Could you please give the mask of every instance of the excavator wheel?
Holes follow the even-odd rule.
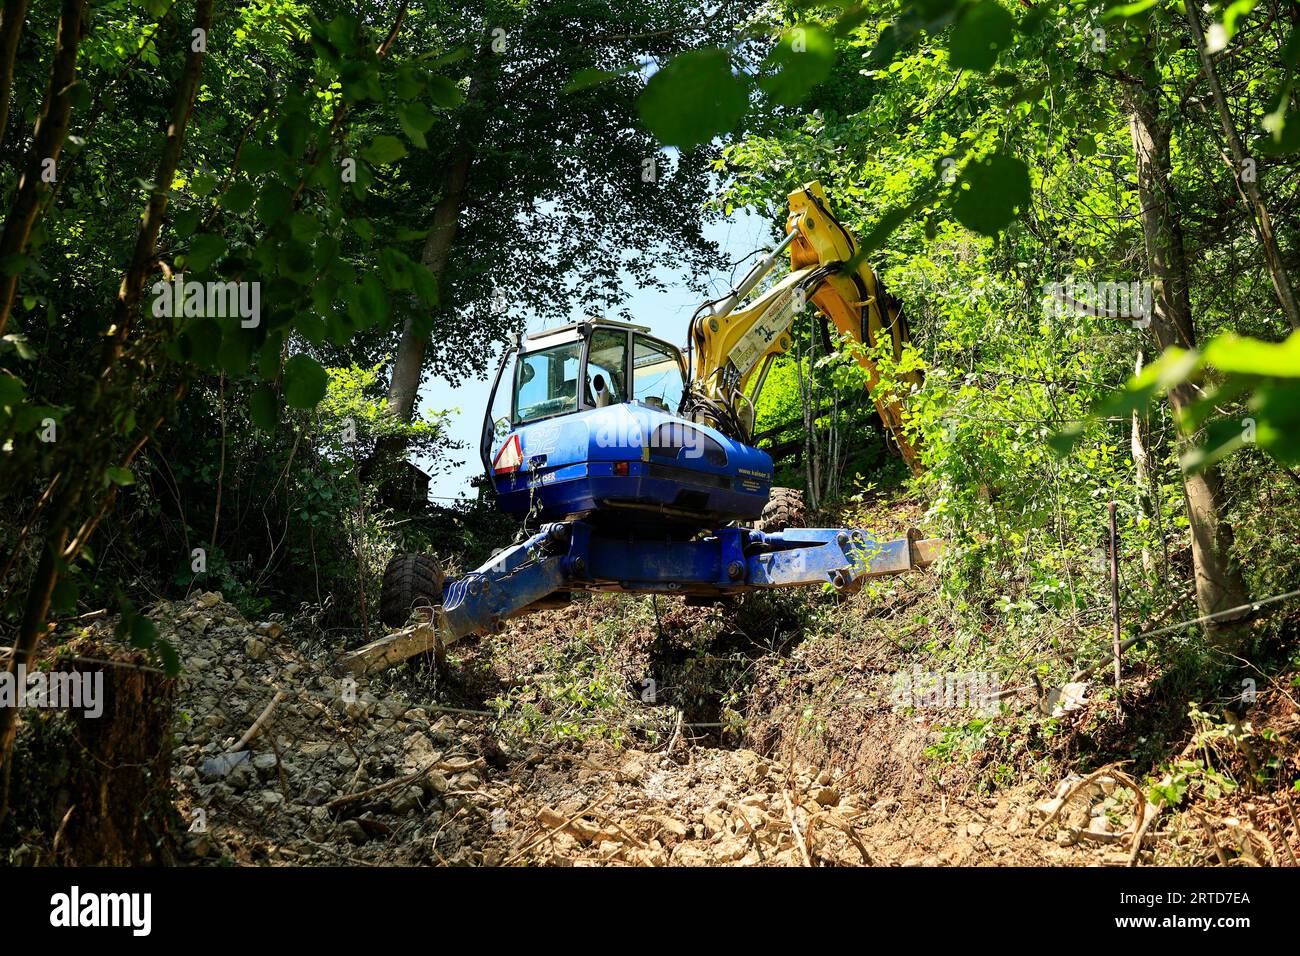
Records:
[[[760,519],[755,523],[756,530],[766,533],[775,533],[785,529],[806,527],[808,519],[807,510],[802,491],[792,488],[772,487],[768,502],[763,508]]]
[[[386,626],[396,628],[406,624],[414,608],[430,608],[441,604],[445,575],[431,556],[423,554],[406,553],[396,555],[388,562],[383,576],[381,592],[381,619]]]

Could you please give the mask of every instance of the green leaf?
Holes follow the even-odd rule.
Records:
[[[403,290],[411,288],[412,282],[411,270],[412,264],[411,260],[401,251],[391,247],[380,250],[380,270],[385,285],[391,290]]]
[[[1281,343],[1273,343],[1229,333],[1220,334],[1204,348],[1204,358],[1206,363],[1224,372],[1269,377],[1300,378],[1300,332],[1294,332]]]
[[[31,258],[25,254],[21,253],[14,253],[1,259],[0,260],[0,274],[11,277],[22,273],[32,262]]]
[[[585,68],[575,71],[562,89],[563,93],[570,94],[602,84],[640,69],[640,65],[634,63],[617,70],[609,70],[598,68]]]
[[[250,398],[250,417],[256,427],[269,434],[274,432],[277,424],[279,413],[279,402],[275,393],[271,386],[265,383],[260,385],[255,389]]]
[[[435,106],[446,109],[456,108],[465,100],[464,96],[456,83],[447,77],[435,75],[430,77],[429,85],[431,101]]]
[[[191,360],[201,368],[210,369],[216,364],[221,346],[221,328],[213,318],[207,317],[194,320],[184,332],[182,337]]]
[[[179,655],[174,646],[165,639],[159,638],[153,648],[162,662],[165,674],[170,677],[177,677],[180,673],[181,667]]]
[[[1070,425],[1048,438],[1048,444],[1059,456],[1065,456],[1078,442],[1088,425],[1104,418],[1126,418],[1134,411],[1145,409],[1156,395],[1186,380],[1197,371],[1201,363],[1201,357],[1197,352],[1171,347],[1165,350],[1155,361],[1144,367],[1141,374],[1130,379],[1124,388],[1096,404],[1085,421]]]
[[[996,235],[1014,219],[1017,209],[1024,210],[1030,205],[1031,190],[1028,166],[1018,158],[1004,154],[995,154],[984,161],[972,163],[964,171],[962,180],[970,189],[960,190],[952,205],[953,213],[962,224],[973,231],[990,236]]]
[[[173,229],[178,237],[185,238],[192,234],[198,226],[199,214],[198,209],[188,209],[178,213],[173,222]]]
[[[20,403],[25,395],[24,384],[20,379],[0,369],[0,408],[11,407]]]
[[[376,137],[361,153],[362,157],[369,161],[378,165],[390,164],[399,160],[407,155],[407,150],[403,143],[394,136],[383,134]]]
[[[424,104],[419,102],[411,102],[398,105],[399,117],[404,127],[408,126],[422,133],[428,131],[435,123],[435,117]]]
[[[1225,39],[1231,40],[1238,28],[1238,21],[1252,12],[1257,5],[1258,0],[1233,0],[1225,10],[1223,18],[1223,25],[1225,33]]]
[[[638,111],[647,128],[662,144],[689,149],[708,142],[715,136],[732,130],[747,110],[748,100],[745,88],[732,73],[728,54],[720,49],[708,48],[682,53],[653,75],[638,100]]]
[[[274,225],[282,221],[291,213],[293,206],[293,199],[292,192],[285,186],[277,181],[270,181],[264,185],[257,202],[257,212],[260,219],[268,225]]]
[[[277,144],[284,152],[293,157],[300,157],[305,152],[311,127],[308,117],[299,109],[286,114],[281,121],[277,130]]]
[[[829,35],[819,27],[802,25],[793,28],[784,35],[765,63],[766,68],[776,70],[775,74],[762,77],[759,82],[760,87],[778,104],[793,106],[802,101],[812,89],[825,80],[833,68],[835,57],[834,44]]]
[[[306,213],[294,213],[289,218],[290,233],[294,238],[303,242],[313,242],[321,232],[323,227],[318,219]]]
[[[226,242],[221,236],[211,233],[204,233],[196,236],[192,239],[189,248],[184,257],[185,269],[197,272],[205,272],[226,250]]]
[[[247,144],[241,154],[241,166],[244,171],[251,176],[257,176],[275,169],[283,159],[273,151],[255,143]]]
[[[220,205],[228,212],[235,215],[241,215],[250,209],[256,196],[256,190],[251,183],[240,181],[232,184],[220,199]]]
[[[434,119],[432,114],[424,104],[416,101],[399,104],[397,110],[399,121],[403,131],[414,145],[422,149],[427,148],[427,142],[424,135],[433,125]]]
[[[411,270],[412,285],[417,296],[425,305],[432,307],[438,305],[438,287],[437,280],[428,268],[421,263],[413,263]]]
[[[426,71],[419,69],[410,64],[404,64],[399,66],[393,80],[393,92],[399,100],[408,100],[415,99],[427,90],[428,76]]]
[[[327,328],[323,318],[312,312],[302,312],[295,316],[293,324],[298,333],[311,344],[318,345],[322,344],[326,338]]]
[[[201,197],[209,195],[218,185],[218,178],[210,172],[204,171],[193,177],[190,182],[190,189],[193,194]]]
[[[25,361],[31,361],[37,357],[37,353],[30,345],[25,335],[18,333],[10,333],[3,336],[0,340],[6,350],[11,348],[15,351],[19,358]]]
[[[133,613],[129,616],[129,621],[127,626],[130,643],[135,647],[142,649],[147,649],[153,646],[158,637],[157,627],[144,614]]]
[[[363,277],[360,283],[352,286],[348,291],[348,313],[358,327],[363,328],[372,326],[386,320],[389,314],[389,303],[387,291],[382,281],[372,272]]]
[[[1288,109],[1289,91],[1277,110],[1265,116],[1261,124],[1270,135],[1256,139],[1257,148],[1262,152],[1271,155],[1283,155],[1300,150],[1300,111]]]
[[[51,598],[50,609],[53,614],[61,616],[75,613],[79,589],[76,581],[68,574],[62,574],[55,585]]]
[[[1154,7],[1159,0],[1134,0],[1135,2],[1121,3],[1111,7],[1103,13],[1101,19],[1107,21],[1135,17]]]
[[[304,283],[310,279],[314,272],[314,266],[311,248],[303,242],[296,239],[290,239],[281,244],[278,262],[280,274],[289,278],[295,282]]]
[[[344,13],[331,20],[327,27],[327,33],[329,40],[338,51],[346,57],[353,55],[356,50],[358,27],[358,22],[354,16]]]
[[[297,354],[288,359],[284,368],[284,382],[285,400],[290,407],[301,409],[311,409],[325,396],[328,383],[328,375],[316,360],[305,354]]]
[[[1300,467],[1300,382],[1286,380],[1279,382],[1265,382],[1258,386],[1249,407],[1252,416],[1257,419],[1256,443],[1267,453],[1277,460],[1290,467]]]
[[[230,328],[225,331],[218,356],[218,365],[230,376],[239,377],[247,372],[252,359],[253,341],[250,333],[240,328]]]
[[[128,486],[133,485],[135,481],[134,476],[130,470],[124,467],[113,466],[106,469],[104,477],[104,481],[105,485],[111,484],[119,486]]]
[[[996,0],[980,0],[976,4],[966,9],[953,26],[949,41],[949,65],[956,69],[971,69],[983,72],[989,72],[995,64],[999,53],[1010,46],[1015,30],[1015,20]]]

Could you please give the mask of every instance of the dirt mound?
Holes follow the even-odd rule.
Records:
[[[626,598],[598,598],[510,623],[502,635],[455,645],[445,674],[421,665],[354,682],[334,664],[343,648],[324,642],[308,621],[247,622],[215,592],[156,608],[150,615],[181,654],[173,785],[188,830],[182,849],[189,861],[244,864],[658,865],[1127,865],[1136,817],[1136,804],[1123,788],[1089,786],[1047,824],[1053,805],[1080,777],[1051,762],[1049,746],[1028,736],[1041,722],[1010,713],[940,719],[890,698],[902,663],[922,660],[934,626],[917,612],[933,585],[916,576],[863,600],[827,601],[807,620],[780,599],[712,609]],[[1286,798],[1255,786],[1225,793],[1225,772],[1246,780],[1251,760],[1295,766],[1295,746],[1204,719],[1188,753],[1213,756],[1204,766],[1182,760],[1163,791],[1196,813],[1164,814],[1143,862],[1279,861],[1288,853]],[[1109,705],[1096,699],[1059,719],[1058,738],[1088,732]],[[699,722],[691,700],[707,689],[718,719]],[[1268,715],[1279,728],[1295,724],[1295,708]]]
[[[157,620],[182,649],[180,744],[173,776],[190,829],[188,848],[197,858],[245,863],[304,863],[313,862],[493,864],[530,862],[556,864],[601,862],[644,865],[801,862],[806,850],[831,863],[859,859],[848,825],[834,814],[842,801],[830,775],[812,768],[777,765],[748,751],[694,750],[677,736],[675,758],[596,742],[580,749],[559,741],[519,750],[497,735],[490,715],[445,713],[442,705],[422,705],[392,686],[382,696],[330,673],[279,623],[250,624],[212,593],[161,609]],[[790,816],[826,830],[813,841],[787,824]],[[854,814],[864,808],[846,795],[842,811]]]
[[[848,775],[798,759],[776,760],[748,751],[694,746],[690,730],[679,724],[655,753],[602,740],[519,739],[503,732],[508,722],[419,699],[421,683],[398,676],[356,685],[332,672],[327,660],[290,625],[246,622],[214,593],[158,609],[158,624],[182,649],[180,742],[173,778],[188,825],[187,850],[196,860],[273,864],[309,863],[511,865],[796,865],[1066,862],[1068,850],[1029,837],[1027,799],[902,801]],[[519,652],[542,668],[543,651],[524,639]]]

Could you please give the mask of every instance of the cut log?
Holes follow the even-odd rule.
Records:
[[[909,531],[908,537],[910,549],[910,562],[914,568],[928,568],[937,560],[941,553],[944,545],[943,539],[934,538],[922,539],[915,529]]]
[[[421,623],[389,634],[345,655],[342,659],[343,666],[357,677],[385,669],[419,654],[433,652],[441,656],[446,646],[458,639],[451,634],[441,608],[436,608],[431,623]]]

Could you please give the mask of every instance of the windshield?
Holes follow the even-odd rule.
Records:
[[[582,343],[579,341],[520,356],[515,367],[513,416],[512,421],[517,424],[576,410],[577,404],[577,383]]]

